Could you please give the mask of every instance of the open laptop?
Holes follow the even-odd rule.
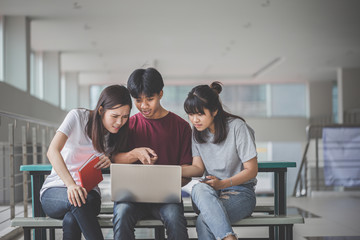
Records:
[[[181,167],[172,165],[153,165],[131,164],[111,164],[110,168],[111,182],[111,200],[117,202],[132,202],[155,203],[181,203]]]

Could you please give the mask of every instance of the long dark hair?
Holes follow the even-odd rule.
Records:
[[[199,85],[195,87],[189,92],[187,97],[184,103],[184,109],[187,114],[197,114],[199,113],[204,114],[204,109],[208,109],[211,113],[218,112],[214,118],[215,135],[214,138],[213,143],[220,143],[226,139],[228,132],[227,123],[229,118],[238,118],[245,121],[242,117],[228,113],[229,112],[224,111],[222,104],[219,98],[219,94],[222,92],[222,87],[220,82],[214,81],[210,86],[206,85]],[[205,143],[207,136],[207,131],[199,131],[195,128],[193,128],[193,132],[195,139],[198,143]]]
[[[118,108],[120,104],[120,106],[124,106],[128,105],[131,111],[132,105],[131,97],[128,90],[126,87],[119,85],[112,85],[107,87],[102,91],[98,101],[95,109],[90,112],[88,121],[86,127],[86,132],[90,139],[92,139],[92,144],[96,151],[103,153],[108,156],[121,152],[126,150],[127,144],[128,129],[129,125],[129,121],[127,121],[125,125],[120,128],[116,134],[110,133],[107,139],[105,136],[106,132],[107,132],[102,122],[102,117],[106,110]],[[103,109],[102,114],[99,113],[99,109],[101,106]]]

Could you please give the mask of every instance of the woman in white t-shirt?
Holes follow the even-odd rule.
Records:
[[[126,87],[118,85],[113,85],[104,89],[100,96],[95,110],[79,109],[75,109],[70,111],[59,128],[50,144],[47,154],[49,160],[53,167],[51,173],[46,179],[41,189],[40,196],[42,207],[45,213],[52,218],[63,219],[63,239],[81,239],[81,232],[86,239],[92,239],[101,240],[103,237],[100,226],[96,217],[100,211],[100,206],[101,202],[100,191],[97,186],[88,192],[81,185],[77,171],[82,164],[88,160],[93,154],[101,155],[99,162],[94,166],[99,169],[109,167],[111,163],[111,156],[125,150],[127,143],[128,121],[129,116],[132,105],[130,95]]]
[[[231,226],[232,223],[251,215],[256,204],[255,192],[254,188],[256,184],[256,176],[258,171],[257,162],[257,155],[254,136],[254,132],[245,122],[242,118],[224,111],[219,96],[222,88],[219,82],[213,82],[211,86],[205,85],[199,85],[191,90],[184,104],[184,108],[193,126],[193,142],[192,146],[193,162],[191,166],[184,166],[182,169],[182,177],[201,177],[205,172],[205,179],[192,187],[191,196],[194,208],[198,215],[196,224],[196,228],[199,240],[224,239],[237,239],[235,234]]]

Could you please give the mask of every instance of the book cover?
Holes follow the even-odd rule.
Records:
[[[93,167],[99,162],[99,156],[96,155],[92,155],[78,170],[81,186],[85,188],[87,192],[91,191],[95,186],[103,180],[101,169],[97,169]]]

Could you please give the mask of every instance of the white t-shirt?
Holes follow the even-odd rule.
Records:
[[[89,111],[85,109],[74,109],[69,112],[60,126],[57,131],[64,133],[68,138],[61,152],[61,154],[70,173],[76,183],[76,184],[80,185],[80,182],[78,172],[79,167],[81,167],[84,162],[88,160],[91,155],[99,153],[94,149],[92,144],[92,140],[88,137],[85,131],[86,125],[88,121]],[[46,179],[44,183],[40,192],[40,197],[47,188],[56,187],[67,187],[57,174],[53,168],[50,175]],[[100,191],[98,187],[93,188],[100,194]]]

